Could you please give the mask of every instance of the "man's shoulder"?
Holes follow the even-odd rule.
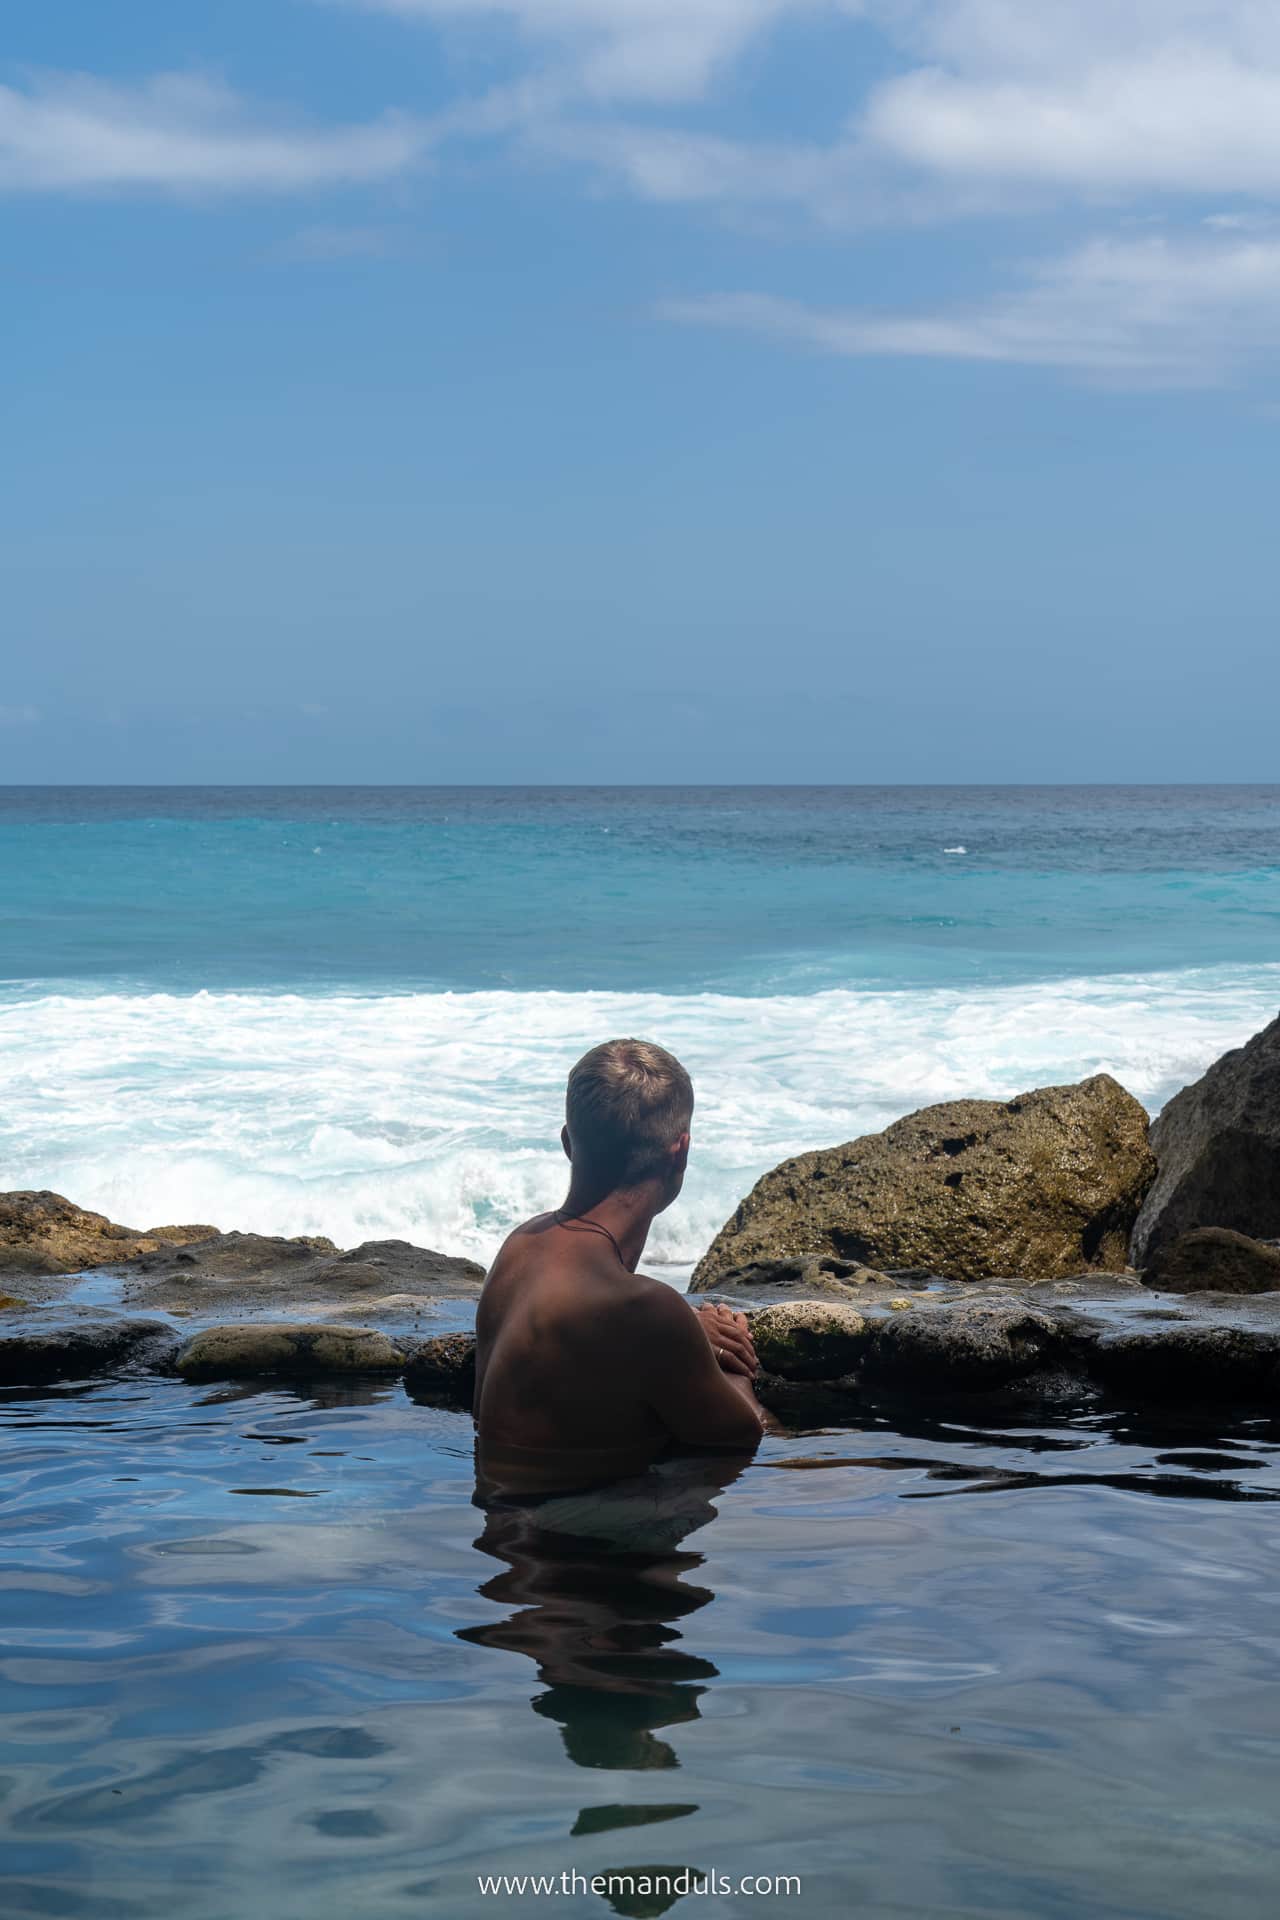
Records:
[[[642,1273],[633,1275],[634,1286],[627,1293],[625,1304],[630,1318],[639,1330],[651,1330],[656,1334],[669,1335],[673,1330],[681,1331],[687,1322],[691,1326],[696,1324],[686,1299],[666,1283]]]
[[[499,1258],[509,1248],[532,1239],[539,1237],[555,1224],[555,1214],[550,1212],[545,1212],[526,1219],[512,1229],[505,1239],[499,1252]]]
[[[488,1268],[489,1278],[500,1274],[506,1269],[523,1263],[536,1253],[539,1240],[552,1220],[551,1214],[543,1214],[524,1221],[510,1231],[502,1243]]]

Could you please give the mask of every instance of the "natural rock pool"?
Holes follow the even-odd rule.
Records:
[[[635,1500],[561,1507],[559,1533],[472,1505],[471,1426],[465,1414],[413,1404],[398,1381],[207,1386],[136,1376],[0,1395],[4,1520],[0,1559],[0,1869],[5,1915],[370,1920],[422,1914],[609,1912],[595,1893],[483,1895],[477,1876],[695,1867],[731,1880],[800,1875],[800,1893],[688,1895],[685,1912],[836,1915],[1255,1919],[1273,1907],[1280,1776],[1280,1420],[1143,1410],[1094,1399],[966,1414],[920,1406],[862,1429],[773,1435],[737,1477],[692,1471]],[[615,1895],[617,1912],[658,1913],[666,1897]],[[625,1551],[588,1533],[606,1525]]]

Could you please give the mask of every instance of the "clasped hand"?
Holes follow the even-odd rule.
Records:
[[[694,1309],[723,1371],[753,1378],[760,1370],[745,1314],[722,1304],[707,1302]]]

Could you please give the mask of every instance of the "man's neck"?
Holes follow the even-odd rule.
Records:
[[[615,1191],[601,1197],[578,1189],[571,1183],[570,1190],[558,1213],[566,1220],[587,1219],[606,1229],[615,1241],[625,1266],[634,1272],[643,1253],[651,1223],[659,1210],[657,1194],[649,1187]]]

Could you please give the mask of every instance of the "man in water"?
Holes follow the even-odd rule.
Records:
[[[641,1472],[675,1447],[754,1450],[766,1418],[751,1386],[758,1366],[744,1315],[709,1303],[697,1309],[668,1285],[635,1272],[652,1222],[681,1192],[690,1145],[693,1093],[688,1073],[672,1055],[653,1043],[619,1038],[591,1049],[569,1073],[562,1143],[572,1166],[568,1197],[559,1209],[526,1222],[508,1237],[487,1276],[478,1309],[475,1410],[479,1482],[486,1495],[582,1489]]]

